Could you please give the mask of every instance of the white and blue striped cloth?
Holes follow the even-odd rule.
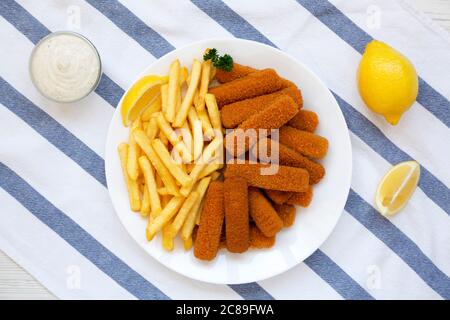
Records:
[[[0,247],[58,297],[68,299],[364,299],[450,299],[450,101],[450,36],[400,1],[252,0],[141,1],[137,0],[0,0],[0,47]],[[211,285],[191,280],[168,270],[143,252],[122,227],[113,210],[106,186],[103,155],[107,128],[116,106],[124,91],[145,67],[169,51],[194,41],[215,37],[237,37],[259,41],[281,49],[308,65],[327,85],[336,97],[349,126],[353,150],[353,180],[345,210],[335,230],[323,246],[304,262],[282,275],[256,283],[241,285]],[[71,28],[88,37],[99,49],[104,67],[101,82],[95,92],[81,102],[62,105],[46,100],[33,87],[28,74],[28,59],[33,46],[49,32]],[[358,63],[366,44],[374,38],[387,42],[410,58],[419,72],[420,90],[417,101],[396,126],[389,126],[383,119],[367,110],[357,92],[355,76]],[[405,210],[390,220],[378,214],[372,205],[378,179],[395,163],[414,158],[423,166],[419,187]]]

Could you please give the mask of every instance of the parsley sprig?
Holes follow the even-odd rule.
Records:
[[[218,49],[214,48],[209,50],[204,54],[203,58],[206,62],[206,60],[211,60],[214,66],[225,71],[231,71],[233,67],[233,59],[229,54],[225,54],[222,56],[219,55],[217,50]]]

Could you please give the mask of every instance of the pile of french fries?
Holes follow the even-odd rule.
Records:
[[[192,235],[195,225],[199,223],[204,196],[211,180],[217,179],[220,175],[219,171],[223,166],[223,134],[219,110],[214,95],[208,93],[208,86],[216,74],[210,60],[202,62],[194,58],[190,73],[187,68],[181,66],[179,60],[173,61],[170,66],[168,83],[161,86],[160,94],[141,114],[131,125],[128,143],[121,143],[118,148],[122,169],[128,192],[131,209],[148,219],[146,236],[149,241],[161,230],[163,248],[169,251],[173,250],[175,238],[179,233],[187,251],[193,246]]]

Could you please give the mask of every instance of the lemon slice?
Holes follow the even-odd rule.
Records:
[[[407,161],[398,164],[389,170],[382,179],[378,187],[376,194],[376,205],[380,213],[384,216],[391,216],[397,213],[405,206],[412,195],[418,183],[420,175],[420,166],[418,162],[414,161]]]
[[[141,113],[145,109],[152,104],[155,99],[160,95],[160,86],[168,82],[168,76],[149,75],[141,78],[127,91],[121,105],[121,113],[124,126],[127,126],[135,120]]]

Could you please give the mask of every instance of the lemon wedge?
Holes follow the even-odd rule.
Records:
[[[398,123],[402,115],[409,109],[416,99],[418,92],[418,77],[415,69],[412,63],[402,54],[381,41],[373,40],[367,46],[360,62],[357,75],[358,87],[361,96],[368,108],[374,112],[383,116],[390,124],[395,125]]]
[[[382,179],[378,187],[376,194],[376,205],[380,213],[384,216],[391,216],[397,213],[405,206],[412,195],[418,183],[420,176],[420,166],[418,162],[414,161],[407,161],[398,164],[389,170]]]
[[[121,115],[124,126],[128,126],[149,106],[160,96],[160,86],[168,82],[168,76],[149,75],[141,78],[127,91],[121,105]]]

